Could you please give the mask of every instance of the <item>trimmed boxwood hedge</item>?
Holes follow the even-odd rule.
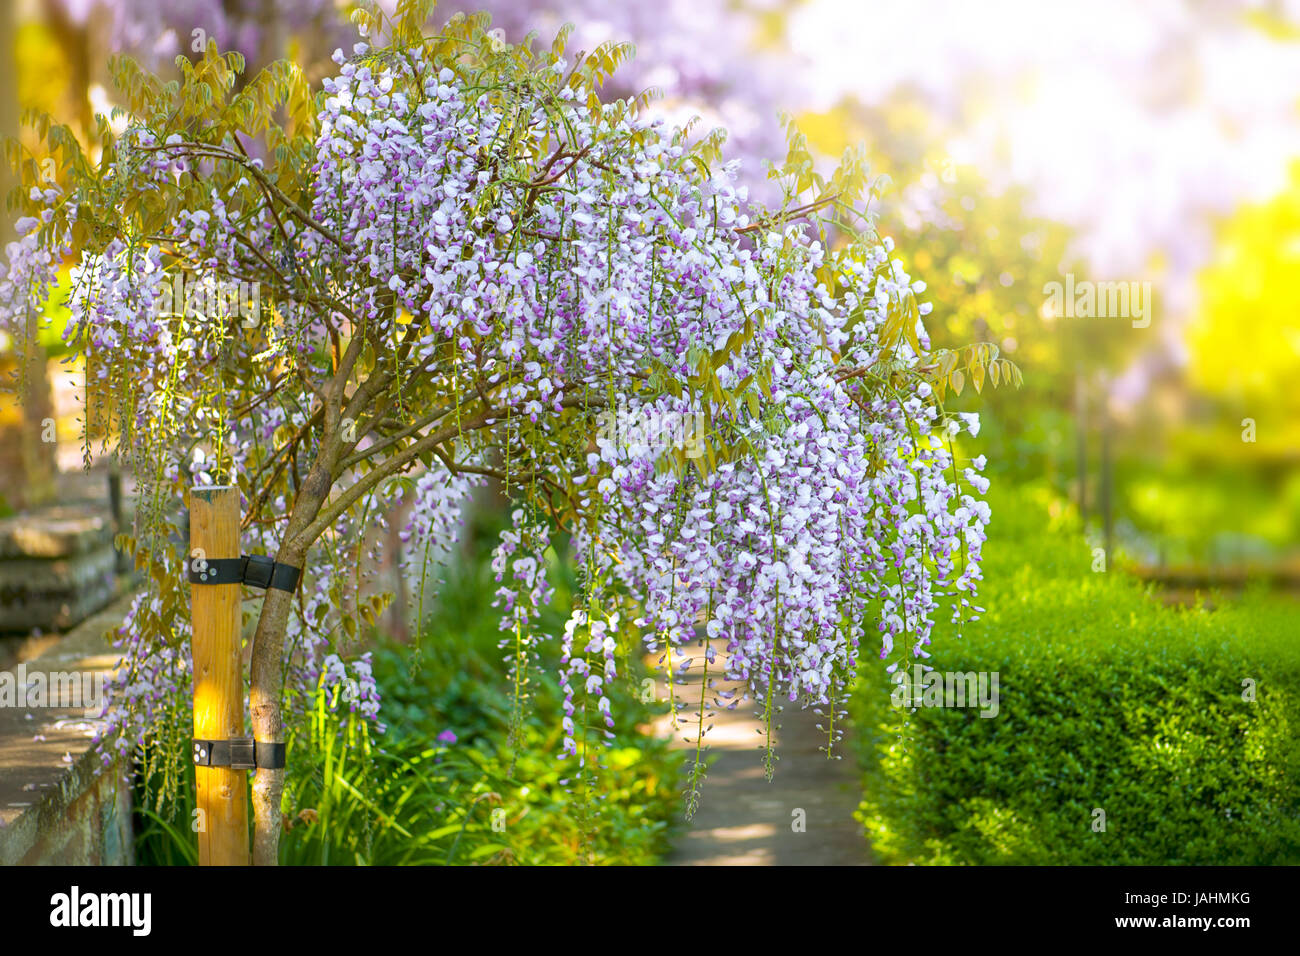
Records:
[[[980,718],[976,709],[922,708],[909,712],[891,705],[887,680],[878,667],[862,680],[853,698],[866,793],[859,814],[879,858],[889,863],[1034,864],[1300,864],[1300,603],[1255,593],[1213,609],[1168,608],[1123,572],[1092,572],[1093,552],[1069,521],[1049,518],[1046,493],[1023,491],[1013,500],[995,501],[983,592],[988,613],[958,641],[935,645],[932,663],[939,671],[998,671],[1001,709],[995,718]],[[1253,680],[1254,702],[1242,698]]]

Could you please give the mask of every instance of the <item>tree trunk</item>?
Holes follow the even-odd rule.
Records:
[[[282,658],[288,619],[293,595],[281,590],[268,588],[256,631],[250,671],[250,711],[254,738],[259,741],[283,742],[282,706],[283,686]],[[278,860],[278,842],[281,825],[281,804],[285,771],[281,769],[256,769],[252,789],[254,818],[253,863],[259,866],[277,865]],[[290,562],[282,552],[276,560]]]
[[[1113,560],[1113,461],[1111,452],[1112,430],[1112,420],[1109,410],[1109,389],[1102,400],[1099,415],[1101,427],[1100,478],[1099,506],[1102,518],[1104,546],[1106,554],[1107,567],[1111,567]]]
[[[250,710],[254,739],[263,742],[283,742],[283,663],[287,625],[294,595],[280,589],[267,589],[255,634],[250,667]],[[319,457],[314,463],[295,500],[286,532],[275,560],[305,570],[305,557],[312,543],[296,540],[318,514],[328,496],[332,483],[330,457]],[[259,866],[277,865],[284,777],[284,769],[259,769],[255,771],[252,792],[254,818],[253,863]],[[332,447],[332,438],[325,443]]]
[[[361,352],[363,339],[356,336],[327,390],[323,432],[319,450],[294,499],[289,521],[275,560],[304,570],[306,557],[322,530],[311,528],[329,496],[336,477],[335,471],[345,448],[340,436],[340,412],[347,376]],[[250,709],[255,740],[266,742],[283,742],[283,669],[286,632],[294,594],[268,588],[255,634],[250,667]],[[284,769],[259,769],[255,772],[252,794],[254,816],[253,864],[257,865],[277,865]],[[351,397],[348,408],[361,407],[374,397],[373,379],[368,379]]]
[[[1076,499],[1081,522],[1086,528],[1088,512],[1087,476],[1088,472],[1087,451],[1087,401],[1086,384],[1082,366],[1077,366],[1076,371],[1075,394],[1076,439],[1077,443],[1076,463],[1077,483]]]

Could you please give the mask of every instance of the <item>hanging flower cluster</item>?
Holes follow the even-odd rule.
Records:
[[[695,639],[697,626],[727,642],[727,676],[806,701],[827,702],[851,679],[861,638],[874,619],[883,659],[899,652],[924,658],[941,604],[950,600],[954,621],[971,607],[988,509],[970,493],[985,482],[970,466],[959,475],[930,385],[912,374],[922,357],[905,341],[888,355],[890,376],[878,374],[888,350],[881,334],[915,288],[882,243],[858,241],[830,251],[805,227],[757,228],[732,166],[702,177],[684,148],[614,105],[589,112],[568,87],[503,108],[490,92],[469,93],[450,67],[425,67],[417,51],[382,70],[347,62],[326,88],[314,213],[343,243],[312,235],[307,242],[316,257],[347,251],[348,267],[369,275],[370,317],[388,335],[403,321],[415,357],[493,390],[500,416],[527,423],[519,458],[552,478],[573,473],[575,422],[590,429],[590,410],[624,400],[657,422],[709,421],[707,470],[681,466],[681,429],[661,428],[640,444],[602,436],[572,479],[572,494],[603,569],[641,603],[649,643],[677,646]],[[609,720],[603,686],[615,673],[611,626],[578,610],[565,633],[564,687],[591,695]],[[526,627],[525,612],[506,587],[505,630]],[[508,532],[502,553],[519,554],[519,532]]]

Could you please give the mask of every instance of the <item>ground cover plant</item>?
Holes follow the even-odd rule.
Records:
[[[300,757],[289,764],[279,860],[289,865],[480,865],[647,864],[659,861],[679,812],[677,771],[681,760],[643,724],[665,707],[630,694],[626,716],[605,756],[598,793],[582,792],[567,765],[553,758],[560,744],[563,693],[551,672],[535,674],[534,704],[512,738],[510,686],[500,652],[499,616],[490,606],[497,585],[486,553],[500,529],[496,514],[479,509],[471,546],[450,566],[427,630],[413,646],[378,634],[368,640],[376,684],[383,689],[382,732],[349,702],[345,684],[336,680],[314,697],[312,711],[289,718],[289,745]],[[198,862],[189,829],[195,807],[192,784],[183,784],[176,799],[160,801],[161,773],[142,777],[136,785],[136,860],[143,865],[191,865]],[[570,564],[553,555],[557,597],[545,613],[550,626],[562,625],[575,583]],[[635,664],[627,679],[637,683],[646,674]]]

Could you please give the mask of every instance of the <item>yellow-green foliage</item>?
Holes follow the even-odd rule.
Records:
[[[1235,458],[1251,456],[1292,458],[1300,441],[1300,392],[1295,385],[1300,375],[1300,164],[1294,163],[1288,189],[1268,202],[1244,205],[1223,223],[1218,234],[1214,259],[1202,274],[1200,308],[1189,332],[1191,382],[1201,391],[1217,400],[1225,412],[1208,454],[1221,455],[1228,449]],[[1255,442],[1240,442],[1242,416],[1254,418],[1259,425]]]

